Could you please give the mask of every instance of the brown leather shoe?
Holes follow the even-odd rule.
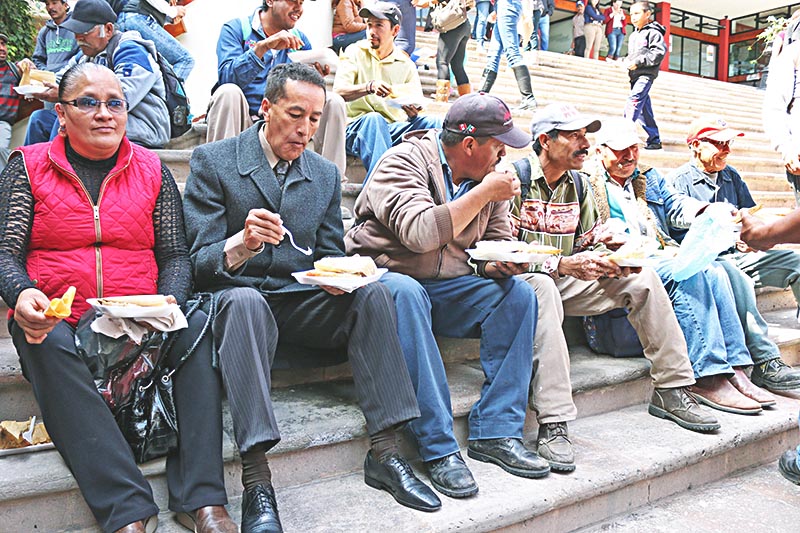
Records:
[[[132,523],[122,528],[118,529],[115,533],[152,533],[156,531],[158,524],[158,515],[154,515],[149,518]]]
[[[739,392],[728,380],[726,375],[716,375],[698,378],[695,384],[686,388],[699,402],[722,411],[738,414],[759,414],[762,409],[760,404]]]
[[[186,512],[176,513],[175,518],[177,522],[186,528],[197,533],[238,533],[238,525],[232,520],[224,506],[206,506],[198,509],[192,512]]]
[[[744,370],[740,368],[734,368],[734,375],[729,378],[729,382],[743,395],[759,403],[762,408],[771,407],[776,405],[776,398],[769,392],[755,385],[747,376]]]

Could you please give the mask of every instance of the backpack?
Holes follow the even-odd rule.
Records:
[[[155,58],[160,69],[165,88],[165,99],[170,119],[170,134],[171,138],[179,137],[191,129],[190,110],[189,102],[182,79],[177,76],[171,64],[157,50]],[[113,56],[122,34],[117,32],[109,42],[106,50],[108,67],[113,70]]]
[[[466,0],[450,0],[445,3],[439,2],[433,9],[430,14],[432,23],[434,28],[441,33],[452,30],[464,23],[467,19],[467,4]]]
[[[113,11],[118,15],[121,13],[127,3],[128,0],[107,0],[107,3],[111,6]]]
[[[600,315],[583,317],[583,324],[585,336],[590,347],[595,353],[606,354],[616,357],[634,357],[643,355],[643,349],[636,332],[627,318],[628,312],[624,309],[614,309]],[[521,186],[521,194],[524,199],[530,190],[532,182],[530,161],[527,157],[513,163],[518,175]],[[576,190],[579,203],[582,203],[584,196],[584,182],[578,171],[570,170]]]

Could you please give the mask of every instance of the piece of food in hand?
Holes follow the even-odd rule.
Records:
[[[127,296],[107,297],[97,298],[97,302],[102,305],[112,307],[138,306],[143,307],[160,307],[168,304],[167,296],[161,295],[131,295]]]
[[[514,253],[519,252],[523,253],[556,255],[563,251],[557,247],[535,243],[530,243],[518,241],[479,241],[475,243],[475,249],[482,251],[500,253]]]
[[[326,277],[344,276],[351,277],[366,277],[371,276],[377,273],[377,268],[372,258],[367,256],[353,255],[355,256],[331,257],[324,258],[314,262],[314,269],[305,274],[309,276]]]
[[[764,206],[761,204],[757,204],[751,208],[747,208],[749,214],[754,214],[760,210]],[[738,224],[742,222],[742,210],[739,210],[733,219],[733,224]]]
[[[63,319],[69,317],[71,314],[71,307],[76,293],[76,289],[74,286],[70,286],[61,298],[55,298],[50,301],[48,308],[44,312],[45,316]]]
[[[639,262],[653,255],[658,248],[657,241],[637,240],[635,241],[630,241],[621,247],[616,251],[606,256],[606,259],[620,265],[632,266],[631,262]]]
[[[0,422],[0,449],[11,449],[22,448],[27,446],[52,442],[43,424],[39,423],[35,424],[32,439],[33,442],[29,442],[22,436],[30,427],[31,419],[25,421],[4,421]]]

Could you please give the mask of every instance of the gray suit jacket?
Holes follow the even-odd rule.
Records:
[[[293,163],[287,175],[283,195],[259,142],[258,132],[262,125],[261,121],[237,137],[199,146],[193,151],[184,196],[185,223],[195,279],[195,289],[201,291],[214,291],[231,287],[252,287],[264,293],[273,293],[320,289],[297,283],[290,273],[314,268],[312,262],[323,257],[344,255],[343,228],[340,209],[341,189],[339,172],[333,164],[308,149]],[[267,245],[265,250],[234,272],[229,273],[224,270],[224,248],[226,239],[242,230],[249,211],[255,208],[263,208],[279,213],[286,227],[293,233],[296,243],[302,247],[311,247],[314,252],[311,256],[305,256],[291,246],[287,238],[278,246]]]

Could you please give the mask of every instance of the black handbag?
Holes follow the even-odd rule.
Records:
[[[178,336],[186,331],[147,333],[138,346],[126,336],[116,339],[91,331],[91,324],[100,314],[90,309],[82,317],[76,329],[75,340],[78,352],[92,373],[99,392],[111,410],[119,428],[132,450],[138,464],[167,454],[178,445],[178,421],[173,395],[173,375],[193,353],[210,328],[211,320],[207,320],[202,332],[184,355],[172,367],[167,360],[167,355]],[[197,310],[209,296],[201,295],[187,304],[187,318]]]

